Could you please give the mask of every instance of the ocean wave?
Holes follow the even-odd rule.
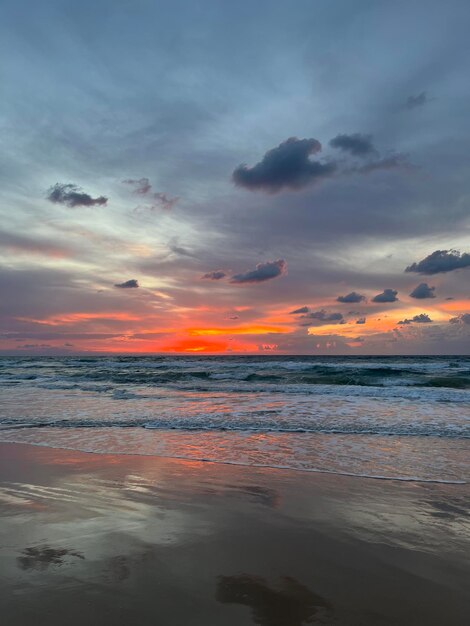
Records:
[[[399,358],[330,357],[264,357],[201,357],[124,357],[102,358],[84,357],[39,359],[27,358],[0,360],[0,384],[18,384],[32,382],[48,385],[55,383],[69,385],[91,383],[96,384],[158,386],[181,384],[205,384],[215,386],[231,382],[261,391],[263,385],[267,390],[302,385],[309,387],[321,386],[342,387],[400,387],[445,388],[463,390],[470,390],[470,357],[443,358],[439,357]]]
[[[200,417],[196,419],[172,418],[154,420],[150,421],[146,418],[122,419],[104,419],[100,420],[80,419],[53,420],[21,422],[17,420],[4,420],[0,422],[0,430],[46,428],[62,429],[131,428],[143,428],[148,430],[211,433],[217,432],[252,433],[280,433],[346,435],[370,435],[410,437],[431,437],[453,439],[470,439],[470,428],[465,425],[439,425],[414,423],[409,425],[395,424],[380,424],[369,422],[363,424],[353,423],[336,423],[329,425],[322,423],[309,423],[305,420],[290,420],[288,425],[264,418],[254,419],[252,415],[239,420],[223,418],[216,419],[212,416]]]

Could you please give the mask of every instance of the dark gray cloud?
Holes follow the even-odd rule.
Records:
[[[356,320],[356,324],[365,324],[366,322],[366,318],[362,317],[363,318],[360,318]]]
[[[448,320],[452,324],[461,324],[470,325],[470,313],[465,313],[455,317]]]
[[[299,139],[295,137],[291,137],[266,153],[262,160],[252,167],[242,164],[233,171],[232,178],[236,185],[252,190],[261,190],[271,193],[276,193],[284,188],[295,189],[300,189],[314,182],[331,176],[337,170],[334,162],[323,163],[308,158],[312,155],[320,152],[322,147],[319,141],[313,138],[305,139]]]
[[[337,297],[337,301],[343,303],[358,303],[363,301],[366,299],[365,296],[353,291],[348,294],[344,296],[339,296]]]
[[[407,325],[413,323],[431,323],[432,321],[430,317],[426,314],[422,313],[422,314],[415,315],[413,318],[409,319],[405,319],[401,321],[398,322],[399,325]]]
[[[397,295],[397,290],[386,288],[382,293],[378,294],[373,298],[372,297],[372,302],[381,303],[387,303],[394,302],[398,300]]]
[[[248,271],[248,272],[232,276],[230,282],[239,284],[246,283],[257,283],[266,281],[277,277],[287,272],[287,262],[283,259],[279,259],[275,261],[257,264],[256,269]]]
[[[95,198],[84,192],[81,188],[74,184],[65,184],[57,183],[49,189],[47,197],[53,203],[63,204],[72,208],[82,206],[106,205],[108,200],[106,197],[102,196]]]
[[[225,277],[226,275],[225,271],[220,270],[216,270],[216,271],[209,272],[205,274],[201,277],[202,279],[215,280],[219,280]]]
[[[435,286],[430,287],[427,283],[420,283],[409,295],[414,298],[419,299],[435,298]]]
[[[323,309],[318,311],[313,312],[300,316],[303,318],[311,320],[315,320],[319,324],[340,323],[344,323],[343,313],[336,312],[330,313]]]
[[[309,308],[307,306],[303,306],[290,312],[289,314],[294,315],[300,314],[304,314],[309,312]]]
[[[413,272],[430,275],[440,273],[444,273],[455,270],[470,267],[470,253],[461,253],[455,250],[436,250],[422,260],[409,266],[405,270],[405,272]]]
[[[352,154],[353,156],[364,157],[368,156],[377,152],[372,142],[372,135],[368,135],[357,133],[352,134],[339,134],[328,143],[333,147]]]
[[[135,279],[131,279],[122,283],[117,284],[113,285],[118,288],[126,289],[133,288],[138,288],[139,284],[137,280]]]
[[[409,109],[413,109],[422,106],[431,100],[427,97],[427,93],[424,91],[416,95],[411,95],[407,98],[406,103],[406,107]]]

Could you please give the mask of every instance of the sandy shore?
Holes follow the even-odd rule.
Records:
[[[463,626],[470,623],[469,569],[469,486],[410,483],[251,468],[133,456],[97,455],[14,444],[0,444],[0,604],[3,623],[13,626],[67,625],[204,626],[298,626],[302,624]]]

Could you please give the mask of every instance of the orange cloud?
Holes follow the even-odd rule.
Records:
[[[160,350],[167,352],[181,352],[202,353],[207,352],[211,353],[216,352],[226,352],[228,345],[228,341],[209,341],[201,339],[191,339],[186,338],[175,341],[175,343],[161,347]]]
[[[257,325],[251,325],[249,326],[230,327],[202,328],[193,328],[187,329],[188,334],[192,336],[202,336],[209,335],[207,336],[222,335],[252,335],[276,333],[276,334],[289,332],[289,329],[281,328],[275,326]]]
[[[470,300],[466,299],[462,300],[453,300],[444,302],[439,305],[439,308],[445,311],[454,312],[465,312],[470,310]]]

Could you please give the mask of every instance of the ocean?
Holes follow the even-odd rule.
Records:
[[[148,356],[78,357],[4,357],[0,359],[0,441],[35,444],[98,453],[150,455],[223,463],[372,477],[384,479],[460,483],[469,481],[470,397],[470,357],[327,357],[305,356]]]

